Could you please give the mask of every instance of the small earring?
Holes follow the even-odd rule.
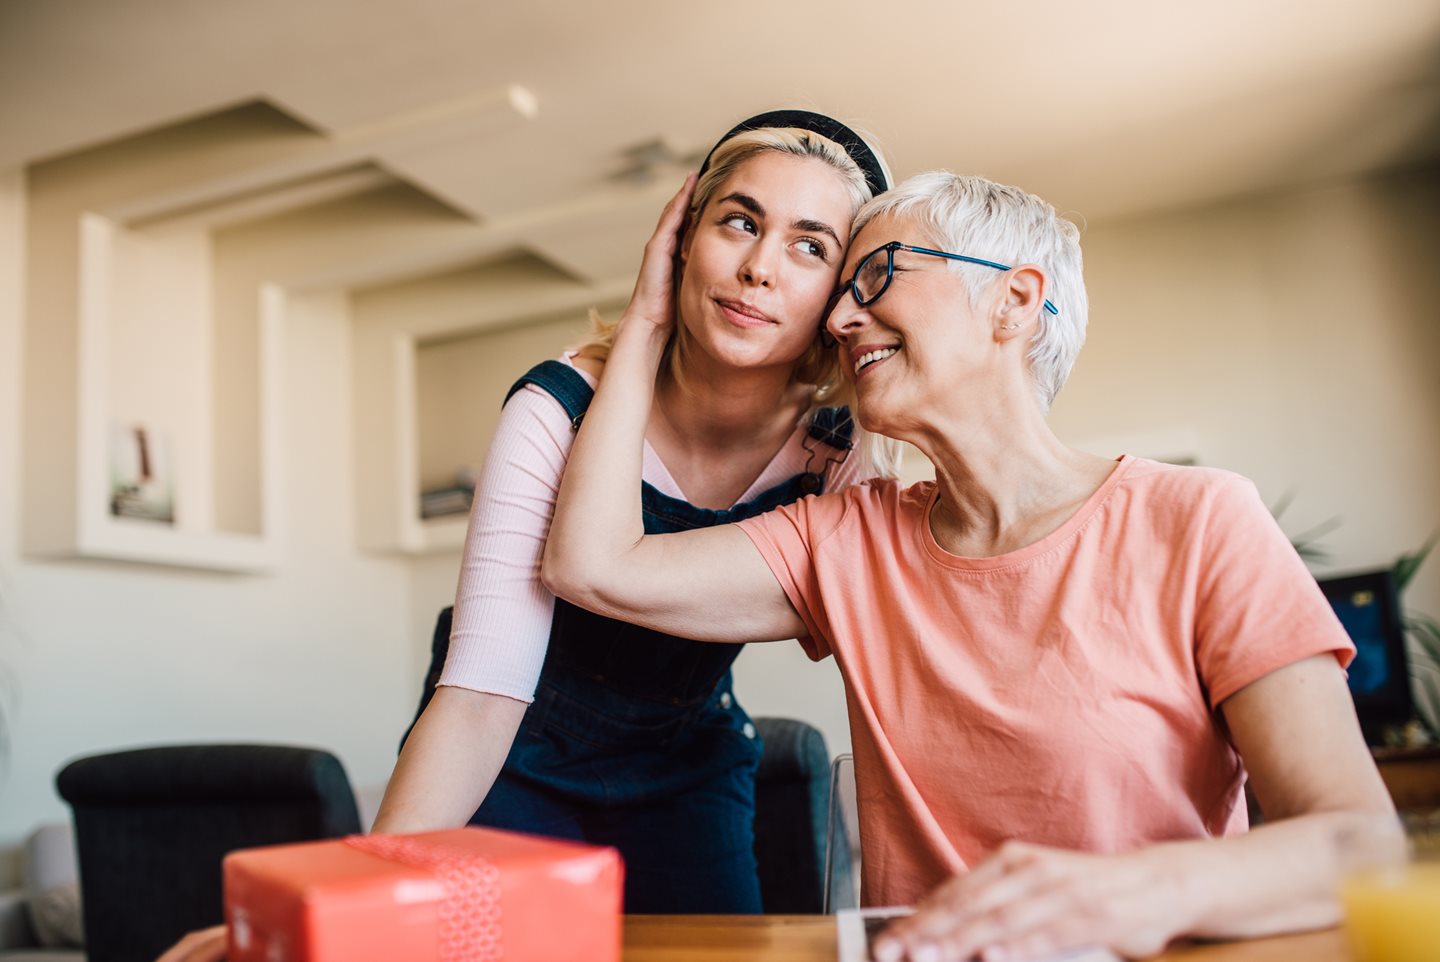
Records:
[[[1000,326],[1002,330],[1013,330],[1017,329],[1021,326],[1019,322],[1013,323]]]

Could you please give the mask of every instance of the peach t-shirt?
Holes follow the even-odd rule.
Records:
[[[1016,552],[989,558],[956,557],[939,548],[927,523],[937,486],[877,480],[834,495],[811,497],[742,523],[811,633],[802,643],[813,659],[835,654],[845,681],[855,758],[866,904],[907,904],[1010,838],[1092,852],[1119,852],[1156,841],[1218,836],[1246,829],[1242,766],[1215,708],[1237,691],[1271,671],[1317,653],[1332,652],[1346,665],[1354,649],[1321,592],[1247,480],[1220,470],[1177,467],[1125,456],[1101,488],[1058,531]]]

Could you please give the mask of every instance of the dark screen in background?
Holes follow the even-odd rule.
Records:
[[[1388,683],[1390,670],[1386,638],[1383,632],[1382,613],[1374,591],[1358,590],[1335,596],[1330,599],[1340,621],[1357,648],[1356,656],[1348,670],[1349,689],[1356,695],[1371,695]]]

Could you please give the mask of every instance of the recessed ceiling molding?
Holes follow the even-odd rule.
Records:
[[[415,319],[406,331],[418,341],[427,342],[486,331],[493,331],[524,326],[570,312],[583,316],[591,307],[625,301],[633,290],[634,277],[625,277],[591,285],[578,285],[572,288],[551,288],[521,295],[517,298],[501,297],[475,306],[474,310],[461,316],[434,315]]]
[[[519,85],[506,85],[334,133],[328,146],[305,148],[292,157],[103,207],[96,212],[123,225],[151,222],[254,198],[266,192],[286,190],[299,183],[345,174],[358,167],[376,164],[402,166],[406,158],[463,141],[480,141],[518,128],[537,114],[537,100]],[[276,109],[294,115],[282,103],[269,99]]]
[[[481,91],[336,132],[332,137],[338,145],[366,145],[394,159],[468,139],[483,139],[516,130],[538,115],[538,101],[532,93],[520,85],[510,84],[500,88]]]
[[[163,222],[169,227],[179,226],[219,230],[239,224],[276,216],[303,208],[336,201],[381,188],[393,183],[395,178],[376,167],[366,165],[319,174],[288,184],[260,190],[247,195],[232,195],[217,202],[182,211],[174,210],[162,217],[129,221],[126,226],[138,229]]]
[[[96,212],[121,224],[153,222],[202,208],[218,206],[238,200],[253,198],[267,191],[282,189],[299,182],[336,175],[367,164],[373,159],[367,150],[357,145],[348,145],[342,148],[332,147],[308,151],[300,156],[254,167],[231,174],[180,186],[172,190],[101,207]]]
[[[656,213],[674,192],[675,184],[659,183],[637,190],[610,186],[579,198],[488,221],[468,241],[443,240],[427,246],[415,246],[367,258],[356,258],[318,270],[288,274],[274,279],[289,289],[300,291],[377,286],[457,269],[478,261],[490,260],[516,249],[530,249],[555,264],[568,266],[577,261],[567,255],[551,257],[548,240],[574,222],[590,224],[612,214],[628,222],[638,210],[643,220],[652,224]],[[579,274],[576,279],[583,283],[606,283],[610,276]],[[634,251],[638,253],[645,240],[643,234],[635,238]]]

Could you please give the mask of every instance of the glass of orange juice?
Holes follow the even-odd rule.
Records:
[[[1342,884],[1341,895],[1346,917],[1346,927],[1355,962],[1433,962],[1440,959],[1440,843],[1440,836],[1432,836],[1428,830],[1417,833],[1414,825],[1409,825],[1412,848],[1410,858],[1397,864],[1357,869]]]

